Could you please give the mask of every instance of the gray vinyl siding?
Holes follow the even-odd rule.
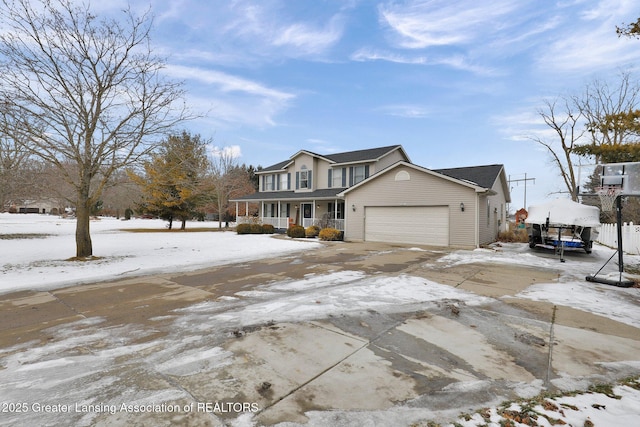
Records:
[[[404,156],[400,150],[396,150],[391,153],[379,159],[379,161],[373,164],[375,166],[371,168],[370,174],[378,172],[400,161],[408,161],[408,159]]]
[[[364,227],[365,221],[364,214],[366,206],[449,206],[449,244],[453,247],[464,247],[473,248],[476,244],[476,222],[475,209],[477,197],[474,189],[456,183],[435,175],[404,166],[400,166],[382,174],[375,179],[351,191],[346,194],[346,208],[348,212],[345,233],[345,240],[360,241],[364,240]],[[408,172],[410,180],[396,181],[396,176],[401,171]],[[465,212],[460,211],[460,203],[465,203]],[[393,218],[388,219],[392,224]],[[351,206],[355,206],[355,212]]]
[[[481,209],[480,213],[479,230],[479,241],[480,245],[488,244],[496,241],[498,237],[499,232],[506,230],[507,226],[506,209],[506,196],[499,176],[492,188],[497,194],[489,196],[484,196],[480,197],[480,205]]]
[[[493,230],[493,225],[495,220],[495,216],[493,213],[494,205],[489,197],[483,195],[479,197],[478,201],[479,207],[479,244],[481,245],[490,243],[494,241],[496,233]]]

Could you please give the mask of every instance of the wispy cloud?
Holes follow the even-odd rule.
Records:
[[[418,64],[423,65],[428,63],[427,58],[424,56],[391,52],[369,48],[361,48],[350,56],[350,60],[363,62],[380,60],[404,64]]]
[[[330,142],[322,139],[314,138],[309,138],[305,141],[306,143],[305,147],[311,148],[312,151],[324,154],[337,153],[335,152],[343,151],[343,149],[334,145]]]
[[[479,34],[485,34],[496,30],[496,23],[517,8],[517,2],[502,0],[487,2],[478,2],[474,0],[468,0],[453,2],[446,0],[411,0],[406,2],[396,3],[388,3],[379,7],[380,20],[389,27],[392,32],[393,38],[398,47],[413,49],[421,49],[433,46],[455,45],[468,43],[476,40]]]
[[[429,108],[418,105],[404,104],[402,105],[389,105],[377,108],[376,111],[382,112],[383,114],[398,117],[417,119],[425,118],[430,116],[432,112]]]
[[[550,72],[575,73],[592,73],[617,66],[624,67],[640,60],[640,42],[634,39],[620,38],[615,33],[616,26],[620,26],[623,22],[637,19],[637,3],[629,0],[604,0],[594,4],[587,8],[573,9],[573,16],[567,13],[572,20],[570,25],[561,25],[555,33],[554,39],[544,46],[540,46],[538,53],[534,57],[534,61],[537,66]],[[570,23],[565,20],[564,24]]]
[[[213,70],[208,70],[200,68],[175,65],[170,65],[165,69],[168,74],[175,78],[184,79],[190,79],[218,87],[221,92],[238,92],[272,99],[276,101],[288,101],[296,96],[293,94],[269,88],[257,82]]]
[[[441,55],[417,55],[412,53],[398,52],[393,52],[384,50],[368,48],[361,48],[350,56],[351,60],[360,62],[373,61],[387,61],[402,64],[425,65],[444,65],[459,70],[468,71],[480,75],[496,75],[500,74],[497,70],[472,63],[466,56],[461,54]]]
[[[213,70],[175,65],[166,67],[165,72],[173,78],[183,80],[192,94],[189,99],[190,105],[198,111],[208,111],[212,124],[218,125],[232,123],[246,124],[258,127],[272,126],[276,124],[275,116],[289,107],[290,103],[296,96],[295,94],[271,88],[255,81]],[[210,98],[204,98],[196,94],[204,92],[210,94]]]
[[[341,11],[325,17],[309,16],[305,19],[298,17],[292,18],[282,12],[282,5],[276,1],[268,1],[257,3],[239,1],[231,3],[227,11],[231,16],[219,32],[220,43],[231,40],[241,40],[243,47],[262,57],[273,58],[273,56],[300,57],[323,55],[342,38],[344,28],[344,24]]]
[[[209,146],[209,153],[212,157],[217,158],[226,158],[237,159],[242,157],[242,153],[240,145],[231,145],[229,146],[220,147],[218,146]]]
[[[342,37],[343,27],[340,18],[336,16],[331,19],[329,23],[322,27],[318,28],[305,23],[295,23],[279,30],[277,34],[274,34],[273,41],[273,46],[284,46],[293,47],[299,51],[308,54],[321,54],[334,45]]]

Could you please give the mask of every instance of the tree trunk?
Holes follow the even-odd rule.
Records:
[[[221,231],[222,227],[223,209],[222,203],[220,203],[220,195],[218,195],[218,216],[219,228]]]
[[[188,221],[184,218],[183,217],[181,224],[181,228],[179,229],[184,230],[186,229],[186,221]]]
[[[171,215],[168,220],[168,229],[171,230],[172,228],[173,218]]]
[[[90,233],[90,208],[86,199],[84,200],[78,200],[76,207],[76,258],[86,258],[92,256],[92,243]]]

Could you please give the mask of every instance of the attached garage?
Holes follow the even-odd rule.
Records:
[[[364,241],[425,245],[436,246],[449,246],[449,206],[366,206],[365,211]]]
[[[344,198],[346,210],[344,240],[380,242],[441,247],[473,248],[494,241],[504,218],[504,191],[507,187],[503,168],[499,165],[441,171],[434,171],[405,162],[398,162],[338,194]],[[476,180],[489,185],[477,185]],[[468,176],[455,177],[467,172]]]

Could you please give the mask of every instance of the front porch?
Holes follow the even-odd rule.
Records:
[[[340,200],[327,201],[325,200],[312,200],[295,203],[276,201],[272,202],[268,201],[260,201],[259,211],[257,216],[244,216],[236,215],[236,220],[238,224],[247,223],[258,221],[264,224],[268,224],[273,225],[275,229],[285,230],[292,225],[300,225],[306,228],[312,225],[315,225],[321,228],[334,228],[341,231],[344,231],[345,222],[344,217],[344,201]],[[236,213],[240,212],[238,202],[236,202]],[[249,212],[247,201],[247,205],[244,211]]]
[[[268,224],[272,225],[277,229],[286,229],[291,225],[296,224],[295,219],[288,217],[277,218],[275,217],[267,217],[237,216],[237,224],[247,223],[251,223],[258,220],[263,224]],[[344,231],[344,219],[309,218],[304,218],[299,225],[300,225],[306,228],[312,225],[318,226],[321,228],[334,228],[340,231]]]

